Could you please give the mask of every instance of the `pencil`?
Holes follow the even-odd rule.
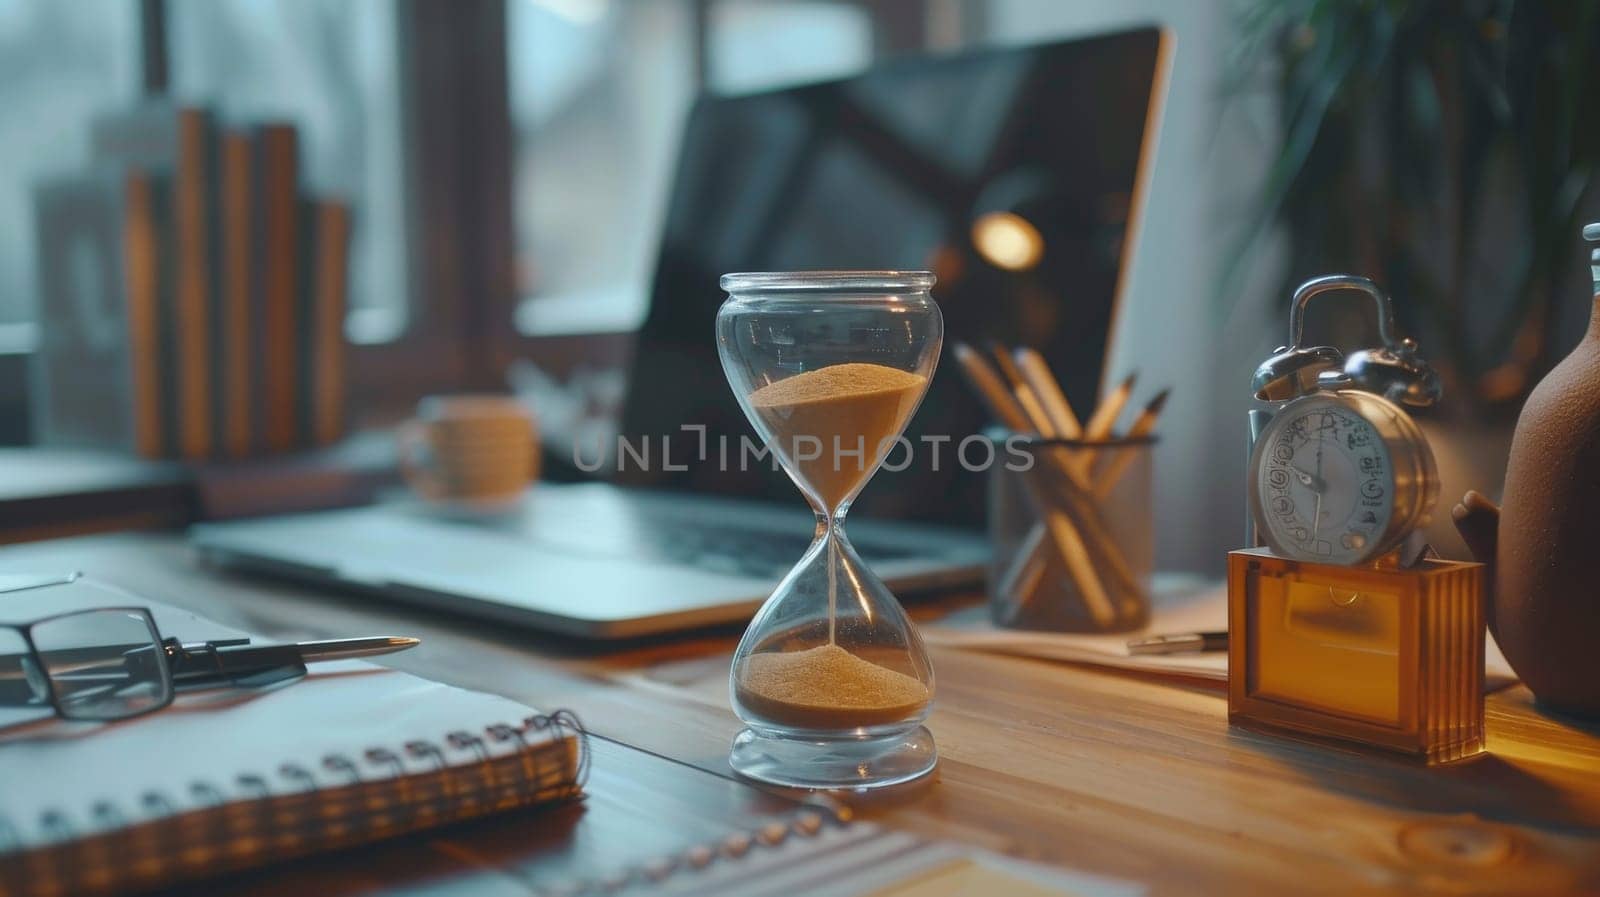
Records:
[[[1059,489],[1063,500],[1076,509],[1085,535],[1106,560],[1113,574],[1124,587],[1137,590],[1138,585],[1119,549],[1100,520],[1088,484],[1059,453],[1045,455],[1055,472],[1061,474]],[[969,383],[990,411],[1005,426],[1017,433],[1030,433],[1031,424],[1011,393],[1007,392],[999,376],[978,353],[969,346],[959,342],[954,345],[954,353]]]
[[[1006,427],[1016,433],[1023,434],[1034,432],[1035,428],[999,376],[979,353],[966,344],[958,342],[954,347],[955,356],[969,383],[993,415]]]
[[[1028,535],[1012,566],[997,588],[996,598],[1012,606],[1011,614],[1026,614],[1025,608],[1042,600],[1056,600],[1058,596],[1053,590],[1046,590],[1041,598],[1039,591],[1047,572],[1054,563],[1044,546],[1046,524],[1036,523]],[[1095,577],[1084,546],[1078,541],[1075,562],[1058,552],[1085,601],[1085,605],[1098,626],[1105,628],[1116,622],[1100,582]],[[1074,530],[1063,537],[1070,543],[1077,539],[1078,533]]]
[[[1070,518],[1058,509],[1053,508],[1043,516],[1058,550],[1083,598],[1086,608],[1099,626],[1110,627],[1117,620],[1117,613],[1102,584],[1081,534]]]
[[[1036,350],[1026,347],[1019,347],[1014,354],[1014,361],[1021,375],[1039,401],[1045,414],[1061,437],[1071,439],[1082,438],[1082,427],[1065,395],[1040,354]]]
[[[1129,439],[1143,438],[1152,432],[1170,394],[1171,389],[1163,389],[1154,396],[1144,407],[1126,435]]]
[[[986,346],[995,368],[1008,384],[1017,404],[1031,424],[1034,432],[1046,439],[1054,439],[1062,435],[1046,414],[1040,399],[1027,382],[1004,345],[997,341],[989,341]]]
[[[1131,374],[1109,395],[1097,407],[1085,427],[1085,438],[1092,441],[1104,440],[1110,436],[1117,419],[1131,396],[1133,386],[1137,376],[1136,372]]]
[[[1116,611],[1106,594],[1083,539],[1070,517],[1054,501],[1041,501],[1041,513],[1058,555],[1079,587],[1091,616],[1102,626],[1110,626],[1116,620]],[[955,356],[968,380],[991,411],[1006,426],[1016,433],[1038,432],[1039,428],[1018,396],[1008,390],[1001,376],[981,355],[966,344],[957,342],[954,347]],[[1039,475],[1046,476],[1053,472],[1065,478],[1067,490],[1080,498],[1088,498],[1088,485],[1071,466],[1069,458],[1053,453],[1045,457],[1055,462],[1046,468],[1036,468]],[[1102,551],[1110,553],[1117,549],[1102,540]],[[1092,503],[1084,500],[1083,505],[1092,513]],[[1035,402],[1032,413],[1042,419]]]
[[[1094,484],[1094,495],[1103,500],[1115,487],[1139,452],[1143,450],[1138,446],[1128,446],[1121,449]],[[1170,389],[1164,389],[1148,402],[1126,434],[1127,439],[1140,439],[1148,436],[1152,433],[1170,394]]]
[[[984,345],[993,360],[995,367],[1015,391],[1029,388],[1020,370],[1013,360],[1011,354],[1002,343],[996,340],[990,340]]]

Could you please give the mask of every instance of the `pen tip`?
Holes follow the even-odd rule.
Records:
[[[387,640],[391,646],[397,650],[412,648],[420,644],[421,639],[413,637],[388,637]]]
[[[1152,414],[1160,412],[1164,407],[1171,392],[1170,387],[1159,392],[1147,405],[1147,411]]]

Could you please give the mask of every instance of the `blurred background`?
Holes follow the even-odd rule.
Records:
[[[0,445],[29,446],[44,435],[33,357],[49,306],[48,219],[38,205],[42,187],[91,169],[105,120],[159,98],[205,106],[218,133],[292,121],[299,167],[288,176],[317,206],[305,270],[345,272],[324,313],[337,318],[340,435],[394,424],[429,393],[512,387],[537,393],[546,434],[576,433],[617,413],[631,334],[642,322],[680,129],[697,94],[737,94],[844,76],[896,57],[1048,41],[1150,23],[1168,28],[1176,47],[1143,220],[1131,258],[1109,366],[1175,388],[1156,461],[1158,558],[1162,568],[1216,572],[1243,537],[1245,418],[1251,369],[1285,338],[1288,293],[1301,279],[1338,270],[1371,275],[1396,297],[1402,326],[1444,370],[1449,401],[1426,421],[1443,469],[1445,506],[1468,487],[1497,492],[1514,416],[1529,388],[1578,340],[1588,320],[1591,290],[1579,226],[1596,213],[1591,180],[1600,148],[1596,103],[1600,25],[1595,3],[1072,0],[275,0],[0,0],[0,270]],[[1309,323],[1315,340],[1353,348],[1376,342],[1368,308],[1317,308]],[[1459,554],[1447,525],[1433,530],[1446,555]],[[107,383],[130,376],[106,367]]]

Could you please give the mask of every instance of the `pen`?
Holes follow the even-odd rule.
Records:
[[[374,656],[404,650],[420,644],[419,638],[383,636],[275,644],[251,644],[248,637],[184,643],[172,637],[162,641],[161,648],[166,657],[173,685],[188,688],[230,684],[247,686],[264,685],[305,674],[308,663]],[[114,669],[106,658],[122,654],[124,668],[131,664],[148,663],[148,644],[67,649],[50,652],[55,674],[78,674],[80,679]],[[28,703],[35,692],[32,685],[23,681],[30,666],[16,663],[14,656],[0,655],[0,706],[11,706],[9,690],[28,686],[18,697],[19,705]],[[126,678],[126,672],[113,672],[111,676]]]
[[[1160,635],[1131,640],[1126,644],[1131,655],[1158,655],[1220,651],[1228,649],[1228,633],[1224,631],[1203,632]]]
[[[187,685],[216,680],[235,680],[278,669],[303,669],[306,663],[375,656],[408,649],[421,643],[419,638],[380,636],[275,644],[251,644],[248,639],[217,640],[198,643],[179,643],[173,639],[166,640],[165,649],[171,663],[174,683]]]

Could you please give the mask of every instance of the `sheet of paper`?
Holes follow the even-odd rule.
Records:
[[[1227,651],[1199,652],[1164,655],[1133,655],[1127,650],[1128,641],[1149,636],[1227,630],[1227,584],[1184,575],[1158,574],[1153,585],[1152,610],[1150,624],[1140,631],[1107,635],[1057,633],[1001,629],[991,623],[987,606],[970,607],[920,627],[925,641],[933,645],[1067,662],[1082,663],[1221,684],[1227,681],[1228,661]],[[1515,684],[1517,677],[1490,636],[1486,645],[1485,690],[1492,692]]]

